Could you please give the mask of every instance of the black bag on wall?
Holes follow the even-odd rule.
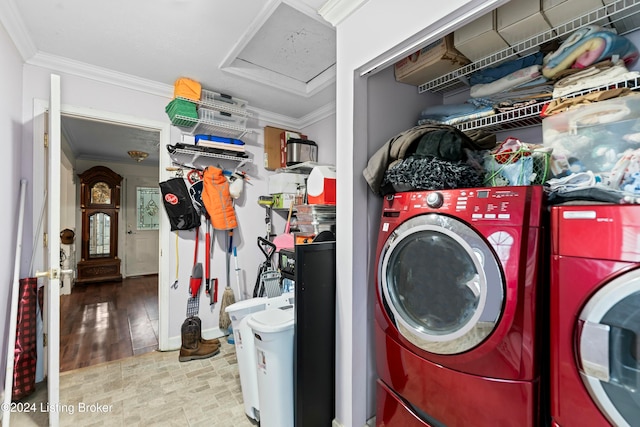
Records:
[[[171,225],[171,231],[178,230],[189,230],[200,226],[200,215],[194,206],[185,182],[183,178],[173,178],[159,183],[160,189],[163,196],[163,203]]]

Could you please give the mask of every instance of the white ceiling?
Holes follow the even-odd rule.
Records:
[[[160,88],[170,98],[175,80],[180,77],[189,77],[201,83],[204,88],[247,100],[250,108],[279,115],[295,121],[333,107],[335,100],[335,30],[316,13],[327,0],[133,0],[88,1],[84,0],[1,0],[0,19],[27,63],[55,68],[57,64],[77,64],[79,69],[102,75],[122,74],[145,88]],[[92,128],[81,120],[68,118],[63,120],[63,129],[77,158],[111,158],[119,154],[97,153],[93,147],[104,145],[98,140],[103,135],[113,138],[117,135],[143,145],[150,144],[145,138],[156,138],[154,133],[126,128],[135,134],[129,134],[102,124],[100,130],[87,145],[84,135]],[[130,149],[139,147],[125,144]]]

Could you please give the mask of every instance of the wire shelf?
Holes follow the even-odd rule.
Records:
[[[197,119],[177,114],[175,118],[174,122],[179,120],[179,123],[192,124],[191,126],[178,126],[182,132],[190,135],[201,134],[206,134],[239,139],[246,134],[251,133],[253,131],[243,126],[237,125],[233,123],[220,121],[204,118]]]
[[[550,101],[545,101],[509,111],[482,118],[456,124],[452,125],[462,131],[468,131],[481,128],[493,132],[505,130],[536,126],[542,124],[542,118],[540,115],[542,108]],[[572,98],[593,92],[603,90],[607,90],[619,88],[628,88],[632,90],[636,90],[640,89],[640,76],[632,79],[617,82],[572,93],[561,98]]]
[[[418,93],[428,92],[443,93],[468,86],[466,77],[476,71],[497,64],[522,52],[529,50],[551,40],[563,37],[586,25],[600,23],[614,15],[621,16],[620,12],[626,11],[636,5],[640,4],[640,0],[619,0],[614,3],[596,9],[573,20],[499,51],[461,68],[418,86]]]
[[[247,163],[252,163],[253,160],[244,153],[241,155],[236,155],[226,154],[220,150],[220,153],[209,151],[203,151],[193,150],[185,148],[168,145],[167,148],[173,164],[177,166],[201,170],[212,164],[212,159],[217,159],[228,160],[241,163],[238,168]]]
[[[191,102],[193,102],[200,106],[214,110],[226,112],[244,117],[249,117],[253,116],[253,113],[247,110],[248,102],[244,100],[227,95],[203,89],[202,88],[200,100],[195,100],[187,98],[179,97],[178,98]]]

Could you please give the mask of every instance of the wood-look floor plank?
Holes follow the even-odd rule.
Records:
[[[74,286],[71,294],[61,296],[60,343],[60,371],[63,372],[154,351],[158,348],[158,275],[125,278],[122,282],[110,282],[80,285]]]

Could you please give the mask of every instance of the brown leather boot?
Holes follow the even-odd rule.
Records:
[[[194,320],[197,323],[198,327],[198,335],[201,343],[206,344],[215,344],[220,345],[220,341],[218,338],[210,339],[206,339],[202,338],[201,331],[201,319],[197,316],[191,316],[190,318]]]
[[[213,343],[201,343],[199,335],[199,326],[192,318],[188,318],[183,323],[181,330],[182,345],[180,350],[179,361],[182,362],[212,357],[220,352],[220,348],[219,344]]]

